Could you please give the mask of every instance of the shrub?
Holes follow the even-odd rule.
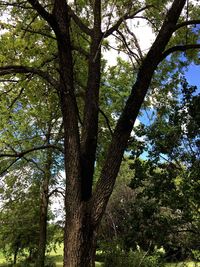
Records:
[[[107,267],[125,267],[123,266],[130,267],[162,267],[165,265],[164,264],[159,254],[153,253],[155,254],[149,255],[148,254],[142,251],[132,251],[126,252],[117,248],[115,248],[108,251],[108,252],[104,254],[104,266]]]
[[[200,250],[192,250],[192,254],[195,261],[200,261]]]

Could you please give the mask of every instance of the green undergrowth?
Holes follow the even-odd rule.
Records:
[[[56,267],[62,267],[63,265],[63,246],[58,246],[56,250],[57,251],[51,251],[48,255],[48,259],[51,261],[49,262],[54,262],[56,265]],[[165,267],[200,267],[200,262],[197,262],[188,261],[184,262],[174,263],[169,263],[165,264]],[[1,252],[0,253],[0,267],[10,267],[14,265],[7,263],[5,258]],[[28,265],[23,263],[19,263],[15,266],[18,267],[35,267],[32,265]],[[95,267],[104,267],[104,264],[100,262],[96,262]]]

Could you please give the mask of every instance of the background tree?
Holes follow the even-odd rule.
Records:
[[[26,172],[22,170],[15,170],[15,173],[11,174],[5,179],[3,187],[1,189],[1,210],[0,212],[1,230],[0,236],[1,240],[1,248],[4,252],[7,258],[11,260],[12,255],[13,256],[12,263],[15,265],[17,261],[17,257],[20,255],[22,256],[27,249],[30,258],[34,254],[37,249],[38,245],[39,231],[39,198],[37,197],[39,193],[39,185],[38,181],[35,176],[35,181],[31,183],[28,176],[30,172]]]
[[[148,113],[154,113],[151,124],[146,126],[141,123],[135,128],[130,141],[130,152],[132,146],[132,151],[130,158],[125,161],[126,165],[122,164],[117,183],[110,201],[106,210],[100,233],[101,242],[112,243],[125,250],[140,248],[148,253],[152,253],[156,247],[165,249],[165,256],[166,260],[183,260],[188,257],[193,257],[194,250],[199,251],[199,242],[197,237],[199,236],[199,205],[200,201],[199,194],[198,170],[199,158],[198,148],[199,132],[199,124],[198,119],[199,109],[196,105],[200,96],[195,86],[189,86],[184,78],[181,83],[177,88],[177,94],[171,96],[168,105],[152,106]]]
[[[58,175],[61,164],[60,163],[62,156],[62,149],[59,148],[59,143],[62,143],[62,121],[60,117],[60,112],[57,106],[57,96],[54,92],[48,94],[49,89],[46,84],[38,84],[37,95],[33,91],[33,86],[29,79],[24,81],[19,80],[15,81],[15,87],[11,86],[9,88],[5,83],[1,95],[5,97],[1,103],[2,110],[1,119],[2,130],[1,135],[1,148],[2,152],[1,157],[1,174],[4,174],[10,171],[12,174],[16,169],[19,161],[21,168],[27,168],[30,172],[31,175],[37,175],[40,179],[40,192],[36,198],[40,198],[40,215],[39,234],[38,256],[39,266],[43,266],[44,262],[46,242],[48,208],[49,198],[53,193],[51,188],[54,186],[54,191],[56,184],[55,177]],[[22,85],[26,87],[26,94],[24,94],[24,89]],[[8,176],[5,176],[5,182],[6,180]]]

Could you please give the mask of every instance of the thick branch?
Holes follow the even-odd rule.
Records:
[[[124,152],[126,148],[129,137],[138,114],[148,90],[155,71],[162,58],[163,53],[173,33],[183,8],[185,4],[186,0],[174,0],[172,5],[168,12],[158,35],[147,55],[144,59],[139,70],[135,84],[133,85],[131,93],[127,101],[124,109],[117,123],[113,136],[101,173],[99,181],[97,183],[95,191],[93,195],[93,208],[92,215],[94,220],[97,224],[101,218],[113,189],[114,185],[120,166]]]
[[[180,28],[190,25],[193,25],[200,24],[200,20],[189,20],[191,21],[186,21],[179,24],[178,23],[175,29],[175,31],[179,29]]]
[[[79,134],[78,113],[78,108],[75,96],[74,79],[74,67],[72,53],[72,45],[70,31],[70,27],[71,23],[68,9],[66,0],[61,0],[57,1],[54,1],[54,6],[53,13],[57,24],[57,28],[55,28],[55,32],[57,39],[59,62],[60,84],[60,105],[62,113],[63,120],[64,138],[64,157],[66,180],[66,200],[70,197],[70,201],[65,201],[66,215],[68,219],[73,218],[75,210],[80,207],[79,203],[81,198],[80,193],[80,176],[81,171],[80,160],[80,138]],[[70,226],[66,225],[66,229]]]
[[[57,81],[51,77],[48,73],[43,71],[36,68],[25,66],[10,65],[8,66],[0,67],[0,76],[2,76],[11,74],[24,73],[31,73],[39,76],[44,79],[55,88],[58,90],[59,89],[59,85]]]
[[[85,25],[82,21],[75,13],[68,4],[68,10],[69,14],[73,19],[74,21],[83,32],[90,36],[92,35],[92,30]]]
[[[170,48],[163,52],[162,56],[161,61],[171,54],[171,53],[176,52],[184,52],[188,50],[195,49],[200,49],[200,44],[190,44],[186,45],[178,45]]]
[[[38,13],[43,19],[47,21],[50,25],[54,24],[54,19],[52,15],[48,12],[46,10],[39,2],[40,1],[34,0],[28,0],[28,1],[31,5]]]
[[[95,0],[94,5],[94,14],[93,33],[91,38],[90,53],[88,64],[88,74],[87,87],[85,97],[85,101],[82,132],[81,141],[81,151],[82,173],[82,198],[87,201],[91,197],[92,191],[92,182],[94,171],[95,158],[96,154],[97,142],[98,129],[99,97],[100,80],[101,66],[101,43],[102,39],[101,24],[101,1]]]

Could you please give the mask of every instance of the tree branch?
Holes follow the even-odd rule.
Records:
[[[44,175],[45,173],[45,171],[41,168],[40,167],[37,163],[37,161],[36,163],[33,159],[29,159],[24,156],[22,157],[28,162],[30,162],[34,164],[38,170],[40,170]]]
[[[6,66],[0,67],[0,76],[9,75],[9,74],[26,73],[31,73],[39,76],[44,79],[55,88],[58,90],[59,88],[59,83],[54,79],[46,72],[33,67],[24,66],[10,65],[11,66]]]
[[[2,153],[0,154],[0,158],[6,157],[9,158],[19,158],[17,159],[24,157],[24,155],[25,155],[32,152],[40,150],[53,148],[58,150],[63,153],[63,149],[62,151],[58,146],[52,145],[43,145],[45,146],[40,146],[33,148],[20,152],[12,153],[13,154],[7,153]]]
[[[20,97],[22,94],[24,90],[24,88],[21,88],[21,89],[18,95],[14,98],[9,106],[9,109],[11,109],[16,102]]]
[[[177,27],[176,25],[175,31],[179,29],[180,28],[190,25],[200,24],[200,20],[192,20],[188,21],[185,21],[179,24],[177,24]]]
[[[0,177],[6,173],[11,166],[12,168],[12,164],[13,166],[19,159],[20,158],[15,158],[17,159],[13,159],[15,160],[9,164],[4,170],[0,172]]]
[[[139,44],[136,36],[129,28],[127,24],[128,23],[125,23],[126,29],[129,34],[133,37],[135,47],[137,48],[138,53],[140,57],[140,60],[144,59],[143,58],[143,56],[141,48]]]
[[[107,125],[110,132],[111,136],[113,135],[113,130],[111,128],[109,120],[105,113],[103,112],[104,111],[99,108],[99,111],[105,119]]]
[[[95,162],[96,158],[96,153],[98,134],[98,129],[99,97],[100,82],[101,68],[101,43],[102,39],[101,22],[101,1],[95,0],[93,12],[94,16],[93,27],[93,33],[91,37],[90,52],[90,56],[88,62],[88,71],[87,84],[85,96],[83,118],[83,123],[81,141],[81,153],[82,175],[81,185],[82,195],[82,199],[86,201],[91,197],[92,193],[92,183],[94,171]]]
[[[41,31],[37,31],[26,28],[27,29],[23,28],[22,29],[23,31],[35,34],[41,35],[54,40],[57,40],[56,37],[55,37],[52,35],[45,33]]]
[[[92,35],[92,30],[85,25],[82,21],[75,13],[68,4],[68,10],[69,14],[73,19],[74,21],[83,32],[90,36]]]
[[[110,35],[115,31],[117,30],[124,20],[130,19],[134,18],[137,14],[149,8],[153,7],[153,5],[148,5],[138,10],[132,14],[127,13],[123,16],[120,18],[119,19],[111,28],[104,32],[103,36],[105,37],[103,38],[107,38]]]
[[[127,42],[125,37],[121,31],[117,30],[117,33],[121,36],[122,40],[121,40],[125,46],[128,51],[130,56],[133,56],[139,66],[140,63],[140,59],[141,60],[137,54],[131,50]]]
[[[62,190],[59,190],[59,188],[57,188],[53,190],[48,194],[48,198],[50,198],[53,194],[58,193],[62,195],[64,199],[65,195],[64,191],[61,187],[60,189]]]
[[[112,139],[101,172],[100,177],[98,181],[91,201],[92,203],[92,217],[95,224],[98,224],[105,210],[107,203],[112,192],[121,163],[125,149],[126,149],[128,140],[134,124],[149,88],[154,73],[160,62],[166,47],[169,42],[176,27],[178,20],[186,2],[186,0],[174,0],[164,19],[163,23],[157,36],[154,42],[146,56],[142,62],[135,82],[133,86],[129,97],[118,121],[114,131]]]
[[[52,26],[54,23],[54,19],[53,15],[46,11],[44,7],[38,2],[40,1],[34,0],[28,0],[28,1],[31,5],[38,13],[38,14]]]
[[[26,9],[32,9],[32,7],[26,5],[27,3],[27,1],[22,1],[18,3],[9,3],[4,1],[2,2],[1,0],[0,5],[1,6],[7,6],[5,7],[10,6]]]
[[[187,45],[178,45],[170,48],[163,52],[161,59],[161,61],[163,60],[169,55],[174,52],[184,52],[191,49],[200,49],[200,44],[189,44]]]

